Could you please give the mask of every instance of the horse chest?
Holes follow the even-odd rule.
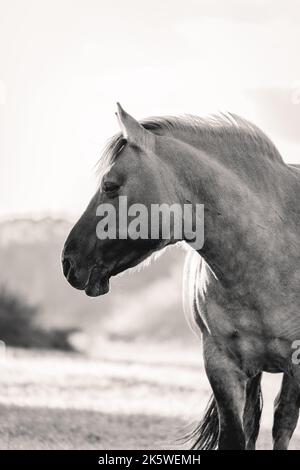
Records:
[[[233,306],[219,305],[213,301],[208,301],[203,315],[211,336],[221,349],[236,361],[242,369],[253,372],[255,370],[264,370],[270,372],[280,372],[287,369],[289,360],[291,356],[291,340],[286,336],[282,335],[282,329],[277,331],[276,329],[268,328],[263,315],[259,312],[239,306]]]

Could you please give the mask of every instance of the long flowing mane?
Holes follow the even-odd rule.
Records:
[[[192,139],[205,137],[205,142],[212,142],[216,145],[220,144],[223,149],[241,148],[243,151],[250,150],[257,150],[267,158],[273,161],[283,162],[281,155],[272,141],[268,138],[264,132],[251,122],[233,113],[220,113],[202,117],[191,115],[151,117],[142,120],[140,123],[144,128],[158,135],[170,135],[187,142]],[[121,133],[118,133],[109,140],[98,163],[100,172],[103,167],[113,164],[126,142]]]

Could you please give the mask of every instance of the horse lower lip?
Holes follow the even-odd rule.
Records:
[[[85,292],[88,296],[93,297],[97,297],[97,296],[106,294],[109,290],[109,276],[106,274],[101,273],[101,271],[96,265],[92,270],[87,284],[85,287]]]
[[[89,282],[87,286],[85,288],[85,293],[89,296],[94,297],[106,294],[109,290],[109,279],[110,278],[106,277],[105,278],[99,279],[93,282]]]

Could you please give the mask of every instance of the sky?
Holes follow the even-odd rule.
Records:
[[[232,111],[252,120],[270,136],[287,162],[300,162],[300,2],[296,0],[194,0],[68,0],[0,0],[0,218],[46,215],[76,217],[83,211],[96,188],[95,165],[108,138],[118,131],[115,114],[117,100],[136,118],[165,114],[200,114],[219,111]]]

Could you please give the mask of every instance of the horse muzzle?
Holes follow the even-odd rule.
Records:
[[[75,264],[73,259],[64,255],[62,260],[62,264],[63,270],[64,275],[71,286],[79,290],[85,290],[86,295],[93,297],[103,295],[109,292],[109,281],[110,277],[108,273],[107,269],[99,267],[97,265],[88,270],[86,269],[78,269]]]

